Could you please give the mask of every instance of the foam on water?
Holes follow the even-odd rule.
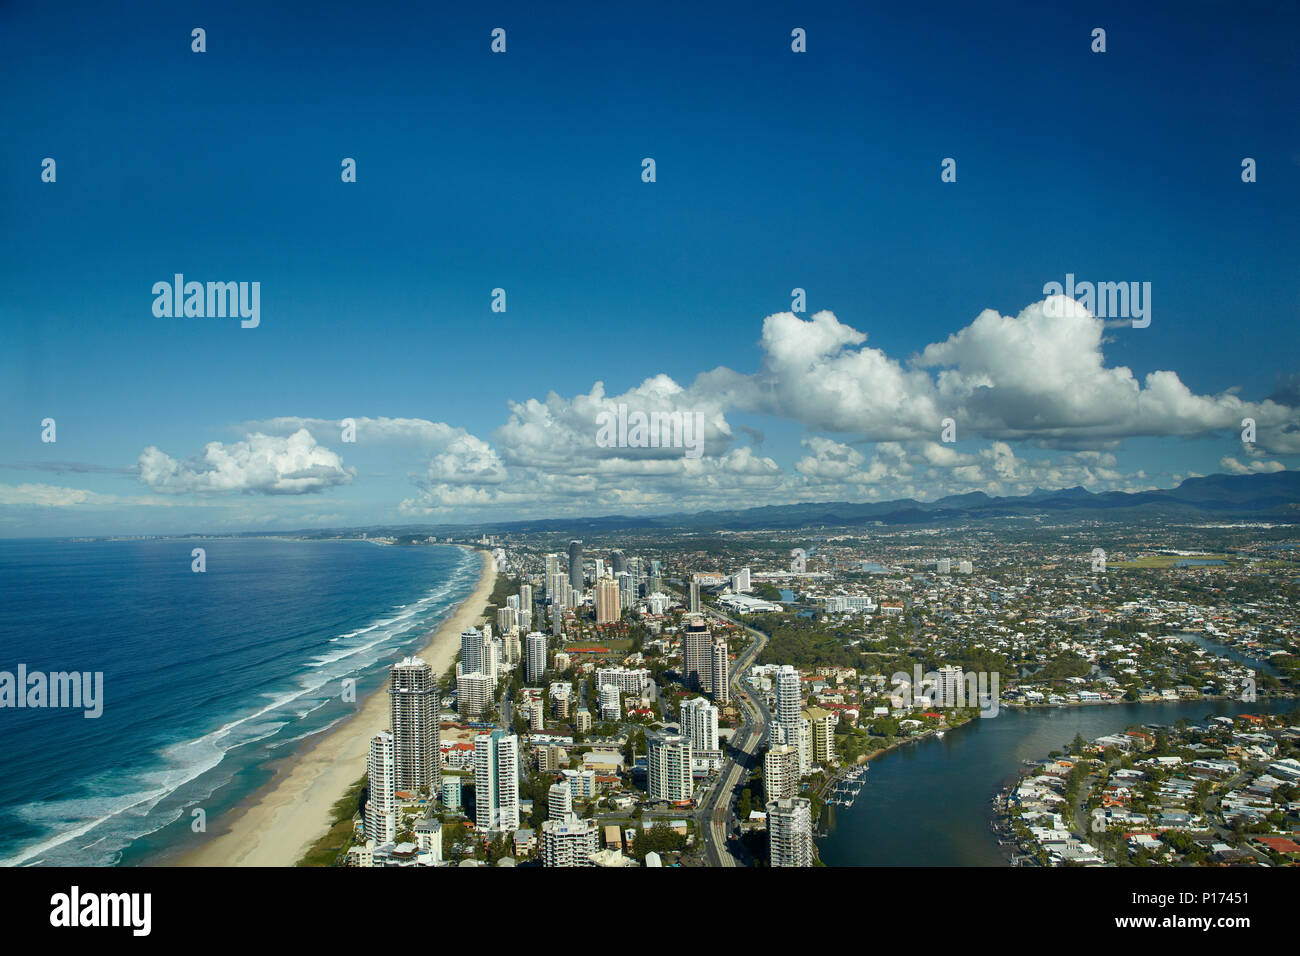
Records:
[[[387,611],[367,625],[320,641],[339,650],[302,658],[297,673],[278,674],[261,687],[247,687],[243,704],[212,720],[215,726],[202,734],[156,747],[134,766],[122,766],[79,782],[68,799],[41,800],[1,809],[36,833],[9,843],[12,852],[0,860],[0,865],[111,865],[121,860],[124,851],[137,841],[175,823],[230,782],[243,767],[290,753],[301,740],[337,725],[352,713],[327,686],[346,677],[382,679],[381,666],[390,662],[453,610],[449,598],[458,599],[477,576],[478,559],[469,553],[445,579],[416,600],[398,606],[401,615]],[[364,635],[363,642],[339,645]]]

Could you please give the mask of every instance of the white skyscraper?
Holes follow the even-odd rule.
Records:
[[[371,739],[368,763],[367,799],[365,815],[365,833],[367,840],[377,845],[394,841],[396,837],[397,816],[396,801],[396,777],[394,739],[390,732],[384,730]]]
[[[547,659],[547,636],[541,632],[532,632],[527,635],[525,645],[525,681],[530,684],[537,684],[541,679],[546,669]]]
[[[457,697],[458,713],[466,719],[475,720],[487,713],[492,707],[496,682],[491,678],[479,672],[459,674],[457,680]]]
[[[621,716],[621,710],[620,691],[618,686],[614,684],[604,684],[599,687],[599,699],[598,703],[600,715],[603,721],[618,721]]]
[[[648,790],[649,799],[681,803],[690,802],[693,792],[692,769],[692,753],[689,739],[682,735],[653,732],[646,732],[647,750]]]
[[[476,827],[480,832],[511,831],[519,828],[518,765],[518,738],[499,728],[488,734],[477,735],[474,744],[474,758]]]
[[[440,787],[439,694],[431,665],[418,658],[408,657],[390,667],[390,724],[394,740],[396,771],[396,789],[416,793],[423,789],[436,796]]]
[[[718,730],[718,708],[709,702],[707,698],[700,697],[684,701],[681,706],[680,721],[682,734],[690,740],[691,747],[694,752],[705,751],[715,751],[719,749]]]
[[[784,743],[796,747],[800,756],[800,772],[803,776],[810,772],[812,759],[811,730],[808,721],[802,717],[802,692],[800,676],[795,668],[789,665],[780,665],[775,676],[776,702],[776,715],[773,737],[775,743]]]
[[[786,744],[777,744],[770,747],[764,758],[764,789],[769,802],[785,798],[797,796],[800,777],[799,770],[799,756],[797,748]]]
[[[482,632],[475,628],[468,628],[461,634],[461,657],[458,667],[458,673],[483,673],[495,678],[490,652],[491,640]]]
[[[814,849],[812,831],[811,804],[808,799],[795,797],[771,801],[767,806],[767,827],[769,843],[770,865],[774,867],[811,867],[814,861]]]
[[[720,704],[728,704],[730,695],[729,680],[729,651],[726,639],[720,636],[713,641],[710,650],[710,683],[713,699]]]
[[[776,694],[776,723],[783,727],[793,728],[797,723],[802,711],[802,694],[800,677],[796,669],[790,665],[781,665],[776,671],[774,683]]]
[[[551,785],[548,791],[548,800],[547,811],[549,819],[560,820],[573,812],[572,795],[572,789],[567,782],[560,782]]]
[[[960,706],[964,697],[963,672],[961,666],[941,666],[937,673],[937,697],[935,704],[940,707],[953,707]]]

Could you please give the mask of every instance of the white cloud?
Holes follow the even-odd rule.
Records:
[[[154,490],[165,494],[212,493],[307,494],[353,481],[353,472],[345,467],[339,455],[318,444],[307,429],[302,428],[287,437],[253,433],[243,441],[227,443],[213,442],[206,445],[201,455],[183,460],[174,459],[152,445],[139,456],[140,480]]]
[[[102,494],[83,489],[56,486],[40,483],[26,483],[18,485],[0,485],[0,505],[12,506],[17,505],[32,505],[46,507],[104,506],[116,503],[122,500],[115,496]]]
[[[1155,370],[1140,380],[1128,367],[1105,365],[1106,325],[1071,299],[1055,315],[1038,302],[1011,317],[987,309],[954,334],[904,360],[867,345],[867,335],[823,310],[807,320],[786,312],[768,316],[762,326],[760,367],[750,374],[717,367],[684,386],[661,373],[620,394],[607,396],[603,382],[595,380],[588,392],[509,402],[507,420],[486,439],[447,423],[407,418],[356,418],[356,448],[395,449],[420,461],[411,478],[417,490],[400,503],[402,514],[423,516],[479,511],[514,517],[740,507],[793,501],[922,499],[977,490],[1003,495],[1079,485],[1093,490],[1138,490],[1152,486],[1144,471],[1123,472],[1114,453],[1126,439],[1139,436],[1206,437],[1236,432],[1245,416],[1257,421],[1259,446],[1246,455],[1300,453],[1300,412],[1276,401],[1246,402],[1230,387],[1216,394],[1195,394],[1170,370]],[[198,459],[179,463],[151,447],[140,458],[141,479],[158,491],[300,493],[348,483],[354,475],[325,444],[341,439],[341,420],[286,417],[251,423],[246,441],[209,445]],[[601,413],[630,410],[703,417],[703,456],[688,458],[680,447],[610,448],[596,444]],[[803,427],[803,453],[788,471],[750,447],[737,447],[728,414],[768,415]],[[1223,458],[1220,467],[1238,473],[1283,470],[1280,462]],[[958,444],[937,442],[944,417],[956,419]]]
[[[1258,459],[1243,463],[1230,456],[1224,456],[1220,461],[1220,465],[1227,473],[1238,475],[1282,472],[1286,470],[1285,466],[1277,461],[1268,461]]]

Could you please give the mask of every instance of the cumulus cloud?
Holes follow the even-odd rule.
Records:
[[[355,426],[354,441],[359,446],[410,446],[424,450],[444,447],[456,439],[468,435],[466,429],[419,418],[352,416],[351,420]],[[307,430],[317,442],[324,444],[342,441],[345,420],[290,416],[243,423],[238,429],[242,432],[287,437],[301,430]]]
[[[944,418],[954,418],[960,437],[1036,441],[1056,447],[1113,447],[1121,439],[1138,436],[1198,436],[1240,428],[1243,417],[1256,418],[1264,445],[1270,441],[1300,445],[1296,409],[1273,401],[1247,402],[1230,390],[1213,395],[1195,395],[1172,370],[1153,371],[1140,381],[1127,366],[1107,367],[1103,351],[1105,324],[1073,299],[1055,296],[1056,309],[1041,301],[1010,317],[988,309],[943,342],[931,343],[906,363],[866,344],[867,337],[824,310],[805,320],[786,312],[767,317],[762,333],[763,367],[750,376],[719,368],[697,378],[694,391],[727,396],[739,408],[796,421],[810,429],[888,440],[916,440],[938,436]]]
[[[1281,472],[1287,470],[1281,462],[1256,459],[1243,463],[1230,456],[1224,456],[1220,461],[1220,465],[1227,473],[1237,475],[1269,473]]]
[[[533,399],[509,403],[510,417],[492,436],[506,463],[580,473],[592,462],[619,459],[634,461],[680,458],[684,452],[680,441],[661,448],[602,447],[597,440],[603,415],[619,417],[621,405],[627,416],[636,413],[674,417],[694,428],[697,421],[702,424],[702,434],[691,433],[691,437],[702,441],[701,452],[707,456],[724,454],[735,440],[724,414],[725,398],[711,389],[685,388],[668,376],[660,374],[644,380],[639,386],[617,395],[606,395],[603,382],[596,381],[588,393],[565,398],[553,392],[543,400]]]
[[[156,491],[168,494],[200,493],[205,494],[240,493],[294,495],[318,492],[333,486],[351,483],[353,475],[335,452],[318,444],[307,429],[302,428],[286,437],[254,433],[242,441],[228,443],[212,442],[205,446],[201,455],[178,461],[152,446],[145,449],[138,460],[140,481]]]
[[[1236,474],[1283,470],[1263,455],[1300,453],[1300,419],[1289,384],[1261,402],[1245,401],[1235,388],[1197,395],[1171,370],[1155,370],[1140,378],[1128,367],[1106,365],[1107,325],[1073,300],[1060,297],[1009,316],[987,309],[951,335],[902,358],[868,344],[868,336],[825,310],[805,319],[788,312],[769,315],[762,325],[759,366],[753,373],[714,367],[684,385],[660,373],[617,395],[597,379],[586,393],[510,401],[505,422],[485,438],[448,423],[409,418],[355,418],[357,449],[396,449],[420,464],[409,476],[416,490],[399,506],[405,515],[428,516],[475,510],[522,517],[719,507],[798,501],[928,498],[974,490],[1007,495],[1080,484],[1093,490],[1139,490],[1153,486],[1144,471],[1122,471],[1115,453],[1130,437],[1220,437],[1240,429],[1243,417],[1255,419],[1259,445],[1245,450],[1246,463],[1225,456],[1219,466]],[[140,457],[141,479],[159,491],[300,493],[351,482],[353,474],[326,445],[342,438],[341,420],[286,417],[246,424],[246,441],[209,444],[200,457],[179,463],[152,447]],[[598,439],[602,417],[620,410],[702,419],[702,456],[690,458],[681,447],[605,447]],[[788,471],[758,450],[765,433],[727,419],[747,413],[801,426],[802,451]],[[944,418],[955,419],[959,444],[938,441]]]

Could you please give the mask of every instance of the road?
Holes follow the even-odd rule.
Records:
[[[730,676],[732,697],[739,703],[742,722],[733,734],[730,747],[717,781],[704,797],[697,815],[697,831],[703,839],[704,859],[708,866],[735,867],[738,863],[728,846],[728,834],[733,828],[734,813],[733,808],[737,788],[748,776],[758,757],[759,750],[767,737],[769,720],[765,703],[755,699],[749,692],[743,678],[766,643],[765,635],[710,608],[704,610],[711,616],[743,628],[754,640],[745,651],[738,654]]]

